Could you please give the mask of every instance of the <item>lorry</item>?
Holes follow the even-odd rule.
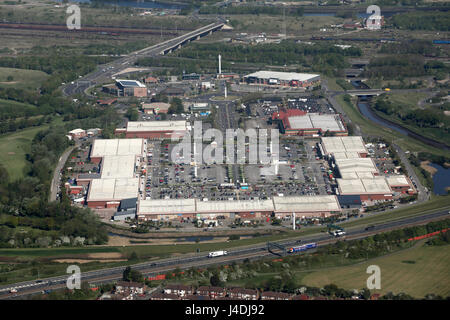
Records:
[[[227,255],[227,251],[221,250],[222,251],[217,251],[211,252],[208,254],[208,258],[218,257],[221,256]]]
[[[337,231],[332,231],[331,234],[336,237],[340,237],[345,235],[346,233],[345,231],[339,230],[335,230]]]

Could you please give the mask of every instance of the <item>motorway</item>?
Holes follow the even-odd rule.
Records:
[[[204,268],[209,265],[222,264],[226,264],[247,259],[259,259],[273,255],[268,251],[265,243],[245,247],[241,247],[228,251],[228,255],[222,257],[212,258],[208,258],[206,253],[186,254],[180,257],[176,258],[163,259],[156,261],[142,263],[130,266],[134,269],[138,270],[147,276],[152,276],[166,272],[177,268],[186,269],[193,267],[200,267]],[[414,225],[419,225],[449,217],[449,213],[448,209],[444,210],[440,209],[431,213],[418,216],[410,217],[388,222],[377,224],[369,231],[360,226],[346,229],[346,233],[345,240],[352,240],[367,237],[379,233]],[[65,275],[38,280],[21,282],[0,287],[0,299],[15,299],[38,293],[44,290],[52,290],[64,288],[66,285],[68,275]],[[81,280],[89,282],[91,284],[98,284],[116,281],[121,279],[123,271],[126,267],[116,267],[81,273]],[[286,247],[297,245],[301,243],[317,242],[320,247],[337,241],[338,239],[324,233],[315,233],[317,234],[276,242]],[[12,288],[16,289],[18,293],[9,293]]]

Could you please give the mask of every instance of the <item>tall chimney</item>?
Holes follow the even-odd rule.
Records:
[[[220,78],[221,74],[221,56],[219,53],[218,57],[219,71],[218,69],[219,76]]]

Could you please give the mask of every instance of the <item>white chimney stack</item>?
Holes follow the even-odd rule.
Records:
[[[218,72],[219,70],[218,74],[219,72],[219,78],[221,74],[221,56],[219,53],[218,57],[218,61],[219,67]]]

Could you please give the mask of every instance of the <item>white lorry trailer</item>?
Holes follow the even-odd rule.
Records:
[[[220,250],[222,251],[218,251],[210,252],[208,255],[209,258],[217,257],[227,255],[227,251]]]

